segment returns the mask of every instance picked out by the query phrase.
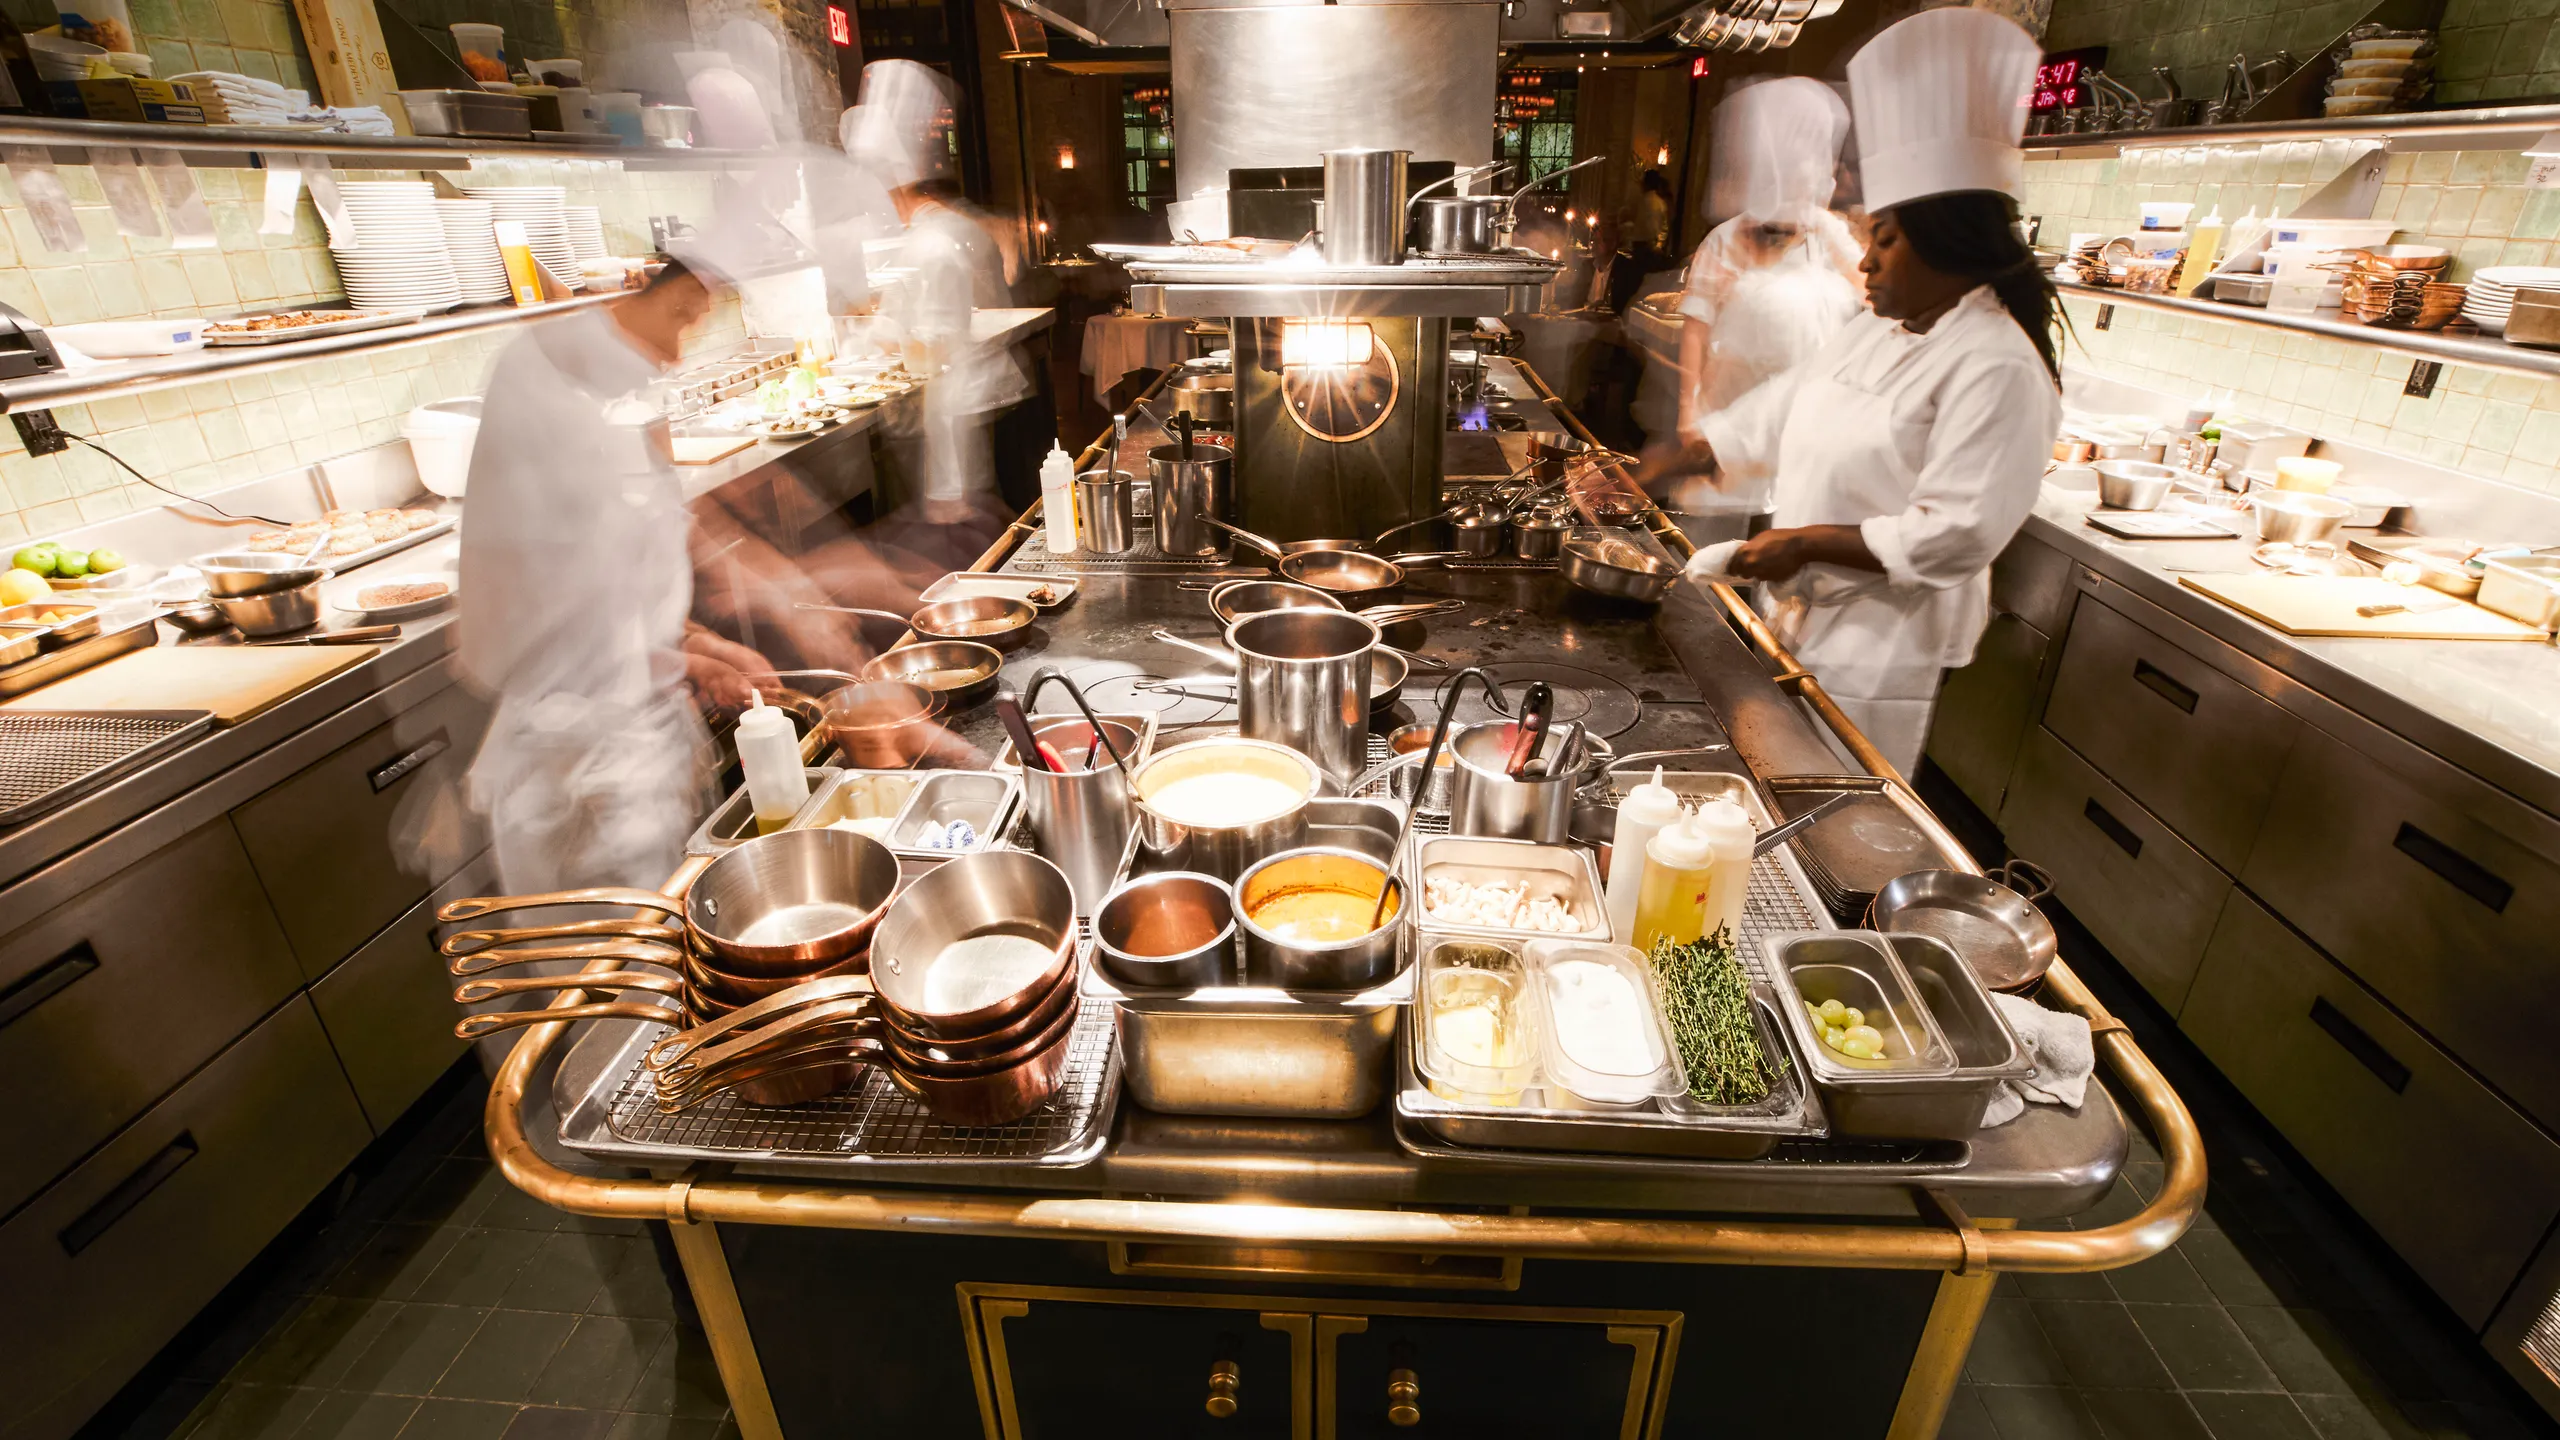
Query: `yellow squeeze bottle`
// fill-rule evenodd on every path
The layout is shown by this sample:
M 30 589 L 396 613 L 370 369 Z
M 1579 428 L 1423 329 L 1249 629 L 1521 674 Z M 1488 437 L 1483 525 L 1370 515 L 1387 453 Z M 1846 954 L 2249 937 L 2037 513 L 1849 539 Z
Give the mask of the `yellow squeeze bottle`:
M 1683 945 L 1699 940 L 1705 932 L 1705 913 L 1715 857 L 1713 845 L 1693 814 L 1657 832 L 1645 845 L 1645 864 L 1632 927 L 1632 944 L 1647 952 L 1662 939 Z
M 2176 284 L 2176 294 L 2191 297 L 2212 273 L 2226 228 L 2217 207 L 2190 230 L 2186 259 Z

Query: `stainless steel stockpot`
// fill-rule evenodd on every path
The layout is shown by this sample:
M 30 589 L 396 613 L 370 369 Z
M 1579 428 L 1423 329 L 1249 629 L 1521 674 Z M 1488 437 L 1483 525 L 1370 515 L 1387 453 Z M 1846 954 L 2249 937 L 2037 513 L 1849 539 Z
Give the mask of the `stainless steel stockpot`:
M 1372 682 L 1372 655 L 1381 640 L 1377 625 L 1358 614 L 1333 610 L 1291 609 L 1246 616 L 1229 629 L 1229 642 L 1237 661 L 1240 728 L 1245 737 L 1282 744 L 1308 757 L 1338 782 L 1349 782 L 1367 767 L 1367 719 Z

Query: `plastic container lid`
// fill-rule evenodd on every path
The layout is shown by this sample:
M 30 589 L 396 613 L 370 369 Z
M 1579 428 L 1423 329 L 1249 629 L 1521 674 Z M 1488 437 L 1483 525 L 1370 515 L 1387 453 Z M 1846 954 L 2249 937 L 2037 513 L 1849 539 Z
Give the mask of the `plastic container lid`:
M 1559 1087 L 1585 1103 L 1607 1106 L 1633 1106 L 1687 1091 L 1687 1078 L 1676 1049 L 1663 1027 L 1661 1004 L 1650 965 L 1634 947 L 1588 941 L 1537 940 L 1523 947 L 1536 996 L 1544 1076 L 1551 1089 Z M 1612 1007 L 1632 1006 L 1632 1016 L 1625 1021 L 1629 1042 L 1611 1050 L 1602 1040 Z

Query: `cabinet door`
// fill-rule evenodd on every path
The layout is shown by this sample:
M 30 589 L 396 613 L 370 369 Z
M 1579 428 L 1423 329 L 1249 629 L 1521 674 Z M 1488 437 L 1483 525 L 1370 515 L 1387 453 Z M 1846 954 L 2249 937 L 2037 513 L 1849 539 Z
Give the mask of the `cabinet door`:
M 467 866 L 311 988 L 311 999 L 373 1128 L 381 1133 L 470 1045 L 453 1034 L 460 1008 L 451 999 L 455 982 L 436 946 L 435 908 L 447 901 L 494 888 L 494 864 L 485 856 Z
M 1926 748 L 1928 756 L 1984 813 L 1997 816 L 2023 736 L 2032 723 L 2036 688 L 2050 642 L 2043 633 L 2013 615 L 1995 614 L 1981 637 L 1972 664 L 1948 673 L 1941 688 Z
M 487 718 L 477 698 L 456 684 L 243 804 L 233 816 L 307 978 L 316 980 L 413 905 L 486 844 L 477 834 L 458 846 L 427 847 L 395 832 L 395 822 L 420 818 L 402 809 L 411 796 L 456 783 L 477 749 Z
M 2245 895 L 2235 894 L 2225 911 L 2180 1023 L 2199 1047 L 2387 1241 L 2475 1328 L 2485 1323 L 2560 1210 L 2560 1147 L 2397 1017 L 2383 1003 Z
M 1659 1326 L 1394 1314 L 1344 1316 L 1319 1314 L 1317 1318 L 1316 1440 L 1381 1440 L 1414 1432 L 1475 1437 L 1535 1437 L 1539 1440 L 1612 1440 L 1644 1434 L 1659 1367 L 1668 1364 L 1666 1328 Z
M 300 985 L 301 977 L 229 821 L 219 818 L 108 878 L 0 941 L 0 1094 L 16 1097 L 0 1117 L 0 1215 L 8 1213 L 246 1031 Z
M 1308 1317 L 1237 1309 L 1042 1298 L 975 1298 L 987 1369 L 986 1399 L 995 1411 L 991 1440 L 1065 1440 L 1092 1435 L 1292 1440 L 1300 1405 L 1296 1375 Z M 1234 1402 L 1225 1414 L 1214 1413 L 1210 1402 L 1222 1394 Z

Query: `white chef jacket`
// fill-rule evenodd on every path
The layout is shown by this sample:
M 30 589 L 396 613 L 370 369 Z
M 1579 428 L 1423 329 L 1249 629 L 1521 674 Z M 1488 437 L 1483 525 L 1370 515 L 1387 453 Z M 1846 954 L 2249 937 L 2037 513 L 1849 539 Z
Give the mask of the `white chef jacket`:
M 656 886 L 681 858 L 682 843 L 701 809 L 707 736 L 683 685 L 681 642 L 692 595 L 682 485 L 656 438 L 658 411 L 647 392 L 659 373 L 600 309 L 538 325 L 507 347 L 493 370 L 472 463 L 460 549 L 461 606 L 458 663 L 464 680 L 495 700 L 492 724 L 467 778 L 471 801 L 489 818 L 502 885 L 518 893 L 605 884 Z
M 1924 335 L 1870 313 L 1858 317 L 1815 358 L 1704 421 L 1719 463 L 1775 461 L 1777 528 L 1853 523 L 1885 570 L 1880 574 L 1815 563 L 1783 583 L 1765 586 L 1762 604 L 1774 631 L 1887 756 L 1907 773 L 1917 765 L 1942 670 L 1968 664 L 1989 613 L 1989 566 L 2031 512 L 2060 417 L 2060 397 L 2033 343 L 1986 285 L 1971 291 Z
M 1773 255 L 1763 253 L 1753 234 L 1760 222 L 1753 216 L 1737 216 L 1716 227 L 1691 256 L 1679 309 L 1690 321 L 1711 327 L 1702 373 L 1682 377 L 1690 391 L 1682 413 L 1700 417 L 1727 408 L 1770 380 L 1819 353 L 1864 308 L 1857 273 L 1862 248 L 1838 213 L 1818 208 L 1793 244 Z M 1757 516 L 1772 509 L 1774 455 L 1765 464 L 1740 455 L 1728 460 L 1719 452 L 1720 476 L 1677 497 L 1682 508 L 1697 511 L 1730 510 Z
M 1004 307 L 1010 299 L 1001 256 L 985 230 L 968 214 L 934 200 L 916 210 L 910 220 L 902 261 L 911 269 L 883 309 L 904 327 L 910 338 L 923 341 L 938 368 L 928 379 L 923 399 L 926 493 L 933 500 L 958 500 L 975 493 L 993 493 L 994 481 L 986 428 L 993 414 L 1032 393 L 1029 379 L 1009 348 L 972 341 L 973 310 Z

